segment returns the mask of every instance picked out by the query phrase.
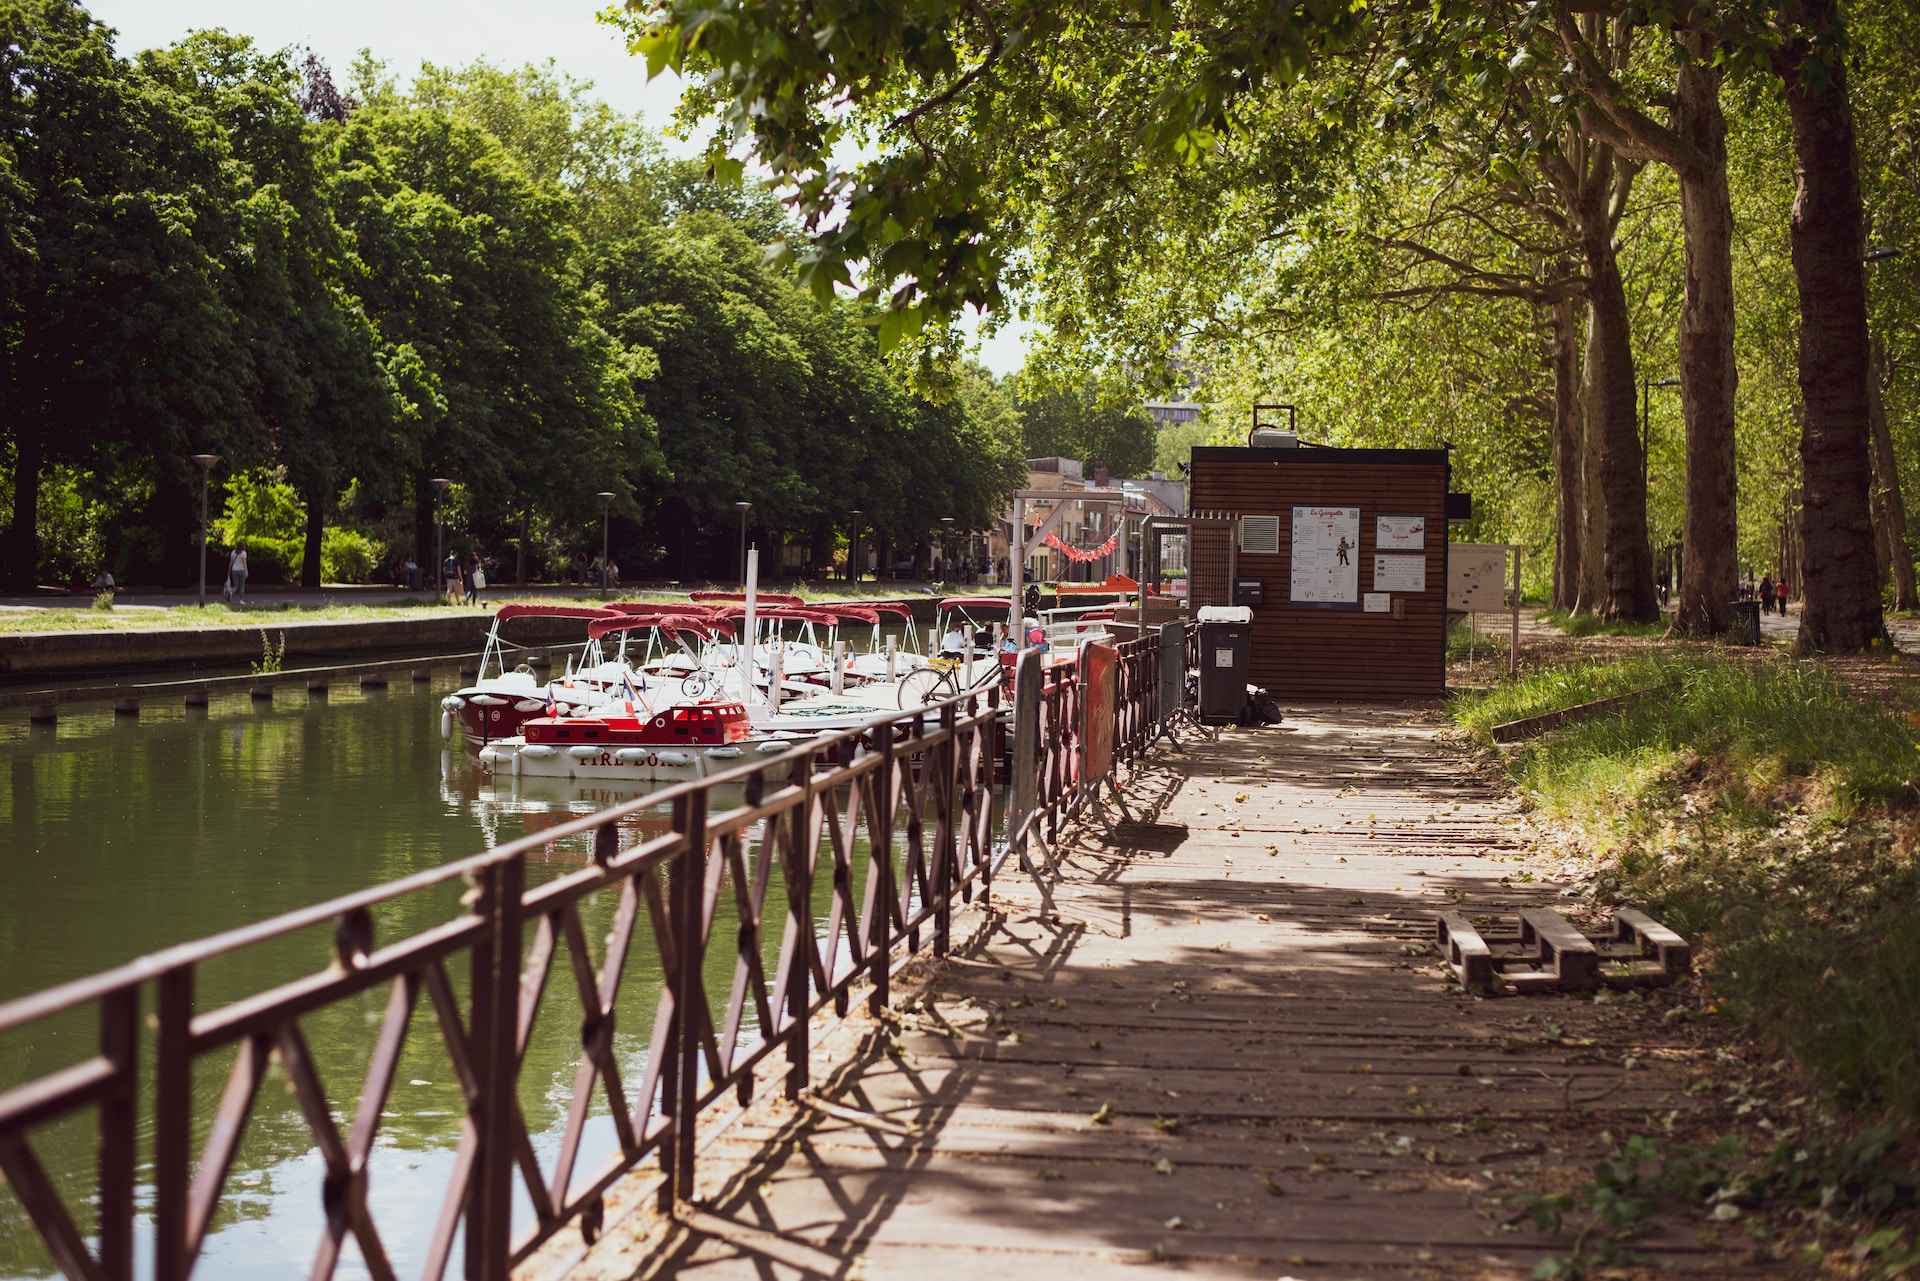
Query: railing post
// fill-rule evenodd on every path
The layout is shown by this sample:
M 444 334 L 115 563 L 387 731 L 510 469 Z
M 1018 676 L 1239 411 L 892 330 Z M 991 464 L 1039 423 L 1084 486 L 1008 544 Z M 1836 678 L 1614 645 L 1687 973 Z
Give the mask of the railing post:
M 677 1104 L 671 1140 L 675 1149 L 673 1179 L 675 1200 L 683 1203 L 694 1199 L 696 1112 L 699 1089 L 700 1041 L 700 981 L 704 960 L 702 920 L 706 879 L 708 792 L 701 788 L 687 797 L 686 829 L 687 849 L 681 863 L 681 881 L 674 924 L 678 968 L 675 977 L 675 1018 L 677 1025 Z
M 935 903 L 934 954 L 945 957 L 949 949 L 957 819 L 957 720 L 955 703 L 949 700 L 940 711 L 940 725 L 943 736 L 934 760 L 926 763 L 925 768 L 938 768 L 940 784 L 938 822 L 935 832 L 936 865 L 933 888 Z
M 869 963 L 872 988 L 869 995 L 869 1011 L 876 1016 L 889 1005 L 890 956 L 892 941 L 892 914 L 897 904 L 893 867 L 893 823 L 897 766 L 895 732 L 896 722 L 887 721 L 876 727 L 880 742 L 881 761 L 875 772 L 875 799 L 870 837 L 871 876 L 875 878 L 871 917 L 868 923 Z
M 487 923 L 472 953 L 472 1034 L 479 1087 L 478 1141 L 465 1225 L 465 1273 L 469 1281 L 505 1281 L 509 1271 L 514 1160 L 512 1137 L 516 1102 L 516 1045 L 520 981 L 521 900 L 524 890 L 524 862 L 513 857 L 485 869 L 481 876 L 478 910 Z
M 194 997 L 194 970 L 188 965 L 161 973 L 157 982 L 155 1090 L 155 1281 L 183 1281 L 187 1274 L 187 1243 L 192 1109 L 190 1027 Z
M 794 762 L 792 784 L 803 789 L 803 801 L 792 809 L 787 865 L 784 871 L 788 894 L 789 910 L 788 929 L 794 944 L 787 980 L 786 1003 L 792 1027 L 787 1047 L 788 1070 L 785 1089 L 786 1097 L 796 1100 L 809 1084 L 810 1028 L 809 1009 L 810 968 L 818 951 L 814 937 L 814 924 L 811 906 L 814 796 L 811 791 L 812 757 L 805 754 Z
M 140 1084 L 138 1065 L 138 1031 L 139 987 L 134 985 L 112 992 L 101 1000 L 100 1053 L 113 1066 L 114 1083 L 99 1107 L 99 1259 L 103 1274 L 114 1281 L 131 1281 L 133 1274 L 133 1222 L 135 1183 L 137 1106 Z

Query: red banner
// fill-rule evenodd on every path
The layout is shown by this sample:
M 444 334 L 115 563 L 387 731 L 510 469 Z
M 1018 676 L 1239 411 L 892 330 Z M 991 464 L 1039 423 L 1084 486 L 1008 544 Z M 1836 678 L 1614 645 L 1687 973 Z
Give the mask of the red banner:
M 1090 642 L 1081 651 L 1080 659 L 1082 728 L 1081 735 L 1083 757 L 1080 787 L 1089 787 L 1110 776 L 1113 768 L 1119 655 L 1115 647 Z
M 1042 541 L 1047 545 L 1059 551 L 1070 560 L 1077 563 L 1091 562 L 1113 553 L 1117 546 L 1117 530 L 1105 542 L 1092 549 L 1080 549 L 1067 544 L 1053 533 L 1048 533 Z

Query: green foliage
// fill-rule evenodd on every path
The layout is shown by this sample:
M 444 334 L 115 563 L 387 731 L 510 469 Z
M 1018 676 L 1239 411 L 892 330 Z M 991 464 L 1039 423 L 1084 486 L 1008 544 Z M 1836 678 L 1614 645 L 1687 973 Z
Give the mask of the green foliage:
M 1104 462 L 1115 479 L 1144 476 L 1154 467 L 1156 445 L 1154 420 L 1124 384 L 1087 382 L 1053 387 L 1038 378 L 1021 379 L 1019 409 L 1026 457 L 1059 456 L 1087 463 Z
M 328 582 L 355 584 L 372 582 L 382 559 L 382 551 L 378 544 L 366 534 L 331 526 L 324 530 L 322 546 L 323 579 Z
M 286 635 L 282 631 L 277 642 L 270 638 L 265 629 L 259 629 L 262 649 L 262 657 L 251 664 L 250 669 L 255 676 L 281 673 L 284 668 L 284 661 L 286 645 Z
M 109 612 L 114 608 L 115 594 L 112 590 L 103 590 L 96 593 L 93 600 L 92 607 L 95 611 Z
M 1598 1164 L 1591 1180 L 1566 1192 L 1532 1195 L 1523 1206 L 1537 1228 L 1554 1236 L 1574 1232 L 1574 1247 L 1569 1255 L 1544 1259 L 1532 1274 L 1541 1281 L 1573 1281 L 1636 1262 L 1629 1243 L 1647 1230 L 1655 1216 L 1676 1206 L 1696 1207 L 1708 1203 L 1732 1205 L 1732 1218 L 1739 1214 L 1734 1202 L 1743 1192 L 1732 1176 L 1742 1151 L 1738 1139 L 1727 1138 L 1703 1148 L 1664 1148 L 1652 1138 L 1636 1135 Z
M 253 545 L 270 542 L 283 545 L 302 536 L 304 512 L 299 496 L 277 470 L 261 468 L 238 473 L 227 480 L 224 510 L 211 520 L 212 537 L 220 544 L 231 547 L 244 543 L 249 546 L 251 566 Z
M 37 88 L 0 99 L 0 398 L 8 407 L 6 541 L 0 572 L 13 581 L 83 580 L 109 564 L 120 578 L 193 582 L 200 475 L 187 456 L 213 452 L 218 539 L 247 542 L 256 582 L 371 578 L 385 545 L 432 560 L 431 477 L 453 477 L 463 501 L 443 513 L 453 545 L 499 558 L 524 539 L 535 571 L 559 572 L 600 541 L 600 489 L 612 489 L 614 553 L 628 566 L 694 573 L 731 550 L 732 502 L 747 497 L 764 531 L 829 542 L 857 504 L 884 537 L 921 539 L 932 511 L 984 526 L 1016 477 L 1019 441 L 985 400 L 955 391 L 974 375 L 948 368 L 940 404 L 916 394 L 879 353 L 873 311 L 807 288 L 764 250 L 794 222 L 768 190 L 694 160 L 668 158 L 657 133 L 555 67 L 427 66 L 405 86 L 368 55 L 341 96 L 320 62 L 262 50 L 245 37 L 211 30 L 125 60 L 75 0 L 0 0 L 0 45 L 10 82 Z

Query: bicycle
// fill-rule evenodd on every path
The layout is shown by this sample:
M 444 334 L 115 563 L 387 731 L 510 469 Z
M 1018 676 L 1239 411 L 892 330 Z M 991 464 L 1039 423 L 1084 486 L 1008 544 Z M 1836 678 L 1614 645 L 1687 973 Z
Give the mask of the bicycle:
M 962 662 L 958 659 L 937 657 L 928 660 L 927 665 L 910 673 L 899 681 L 898 706 L 905 710 L 985 690 L 1002 678 L 997 663 L 963 688 L 961 674 Z

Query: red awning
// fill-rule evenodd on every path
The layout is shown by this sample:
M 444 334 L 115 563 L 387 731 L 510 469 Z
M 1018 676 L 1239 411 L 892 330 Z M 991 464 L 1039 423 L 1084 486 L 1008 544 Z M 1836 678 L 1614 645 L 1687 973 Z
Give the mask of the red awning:
M 549 605 L 534 603 L 514 603 L 501 606 L 494 614 L 496 622 L 527 617 L 568 618 L 590 620 L 615 616 L 613 611 L 595 606 L 565 605 Z
M 731 603 L 744 604 L 746 597 L 744 593 L 713 590 L 688 592 L 690 600 L 698 602 Z M 762 592 L 755 595 L 758 604 L 786 607 L 806 607 L 807 602 L 795 595 Z

